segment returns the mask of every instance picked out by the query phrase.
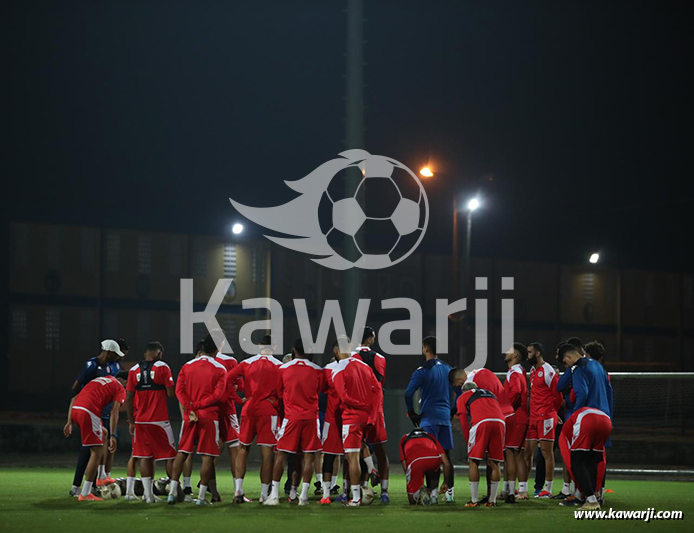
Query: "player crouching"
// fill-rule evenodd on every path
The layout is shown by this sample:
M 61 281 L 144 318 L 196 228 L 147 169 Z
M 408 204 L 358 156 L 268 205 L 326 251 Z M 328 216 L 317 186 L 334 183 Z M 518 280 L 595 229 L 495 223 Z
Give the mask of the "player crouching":
M 442 464 L 444 469 L 444 479 L 450 479 L 453 475 L 452 466 L 441 445 L 436 438 L 420 428 L 416 428 L 409 433 L 403 436 L 399 445 L 401 463 L 406 476 L 408 500 L 411 505 L 428 505 L 438 503 L 438 484 Z
M 102 424 L 100 414 L 106 405 L 113 403 L 110 419 L 110 434 L 108 449 L 110 453 L 115 452 L 116 446 L 115 432 L 118 422 L 120 406 L 125 402 L 126 394 L 124 387 L 127 380 L 127 372 L 121 372 L 116 377 L 106 376 L 96 378 L 87 383 L 77 396 L 72 399 L 68 412 L 67 422 L 63 431 L 66 438 L 71 435 L 73 427 L 73 420 L 80 427 L 82 446 L 90 448 L 90 457 L 86 468 L 84 481 L 78 501 L 103 501 L 91 492 L 104 451 L 104 437 L 105 429 Z
M 469 478 L 471 495 L 471 501 L 467 503 L 465 507 L 479 507 L 479 464 L 488 454 L 488 466 L 491 470 L 490 478 L 491 482 L 487 503 L 483 503 L 485 507 L 495 507 L 500 479 L 500 472 L 499 463 L 503 462 L 505 425 L 503 412 L 495 395 L 486 390 L 478 388 L 474 382 L 467 382 L 463 387 L 463 393 L 458 400 L 457 407 L 463 433 L 468 443 Z

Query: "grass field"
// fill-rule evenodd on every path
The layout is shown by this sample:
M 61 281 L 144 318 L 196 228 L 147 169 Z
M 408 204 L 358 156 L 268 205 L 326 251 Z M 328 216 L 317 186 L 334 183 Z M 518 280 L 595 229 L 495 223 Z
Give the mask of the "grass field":
M 150 530 L 170 532 L 227 531 L 288 533 L 298 531 L 305 533 L 391 531 L 439 532 L 463 529 L 467 531 L 589 531 L 639 529 L 646 531 L 692 531 L 691 521 L 694 514 L 694 484 L 681 482 L 612 480 L 607 486 L 615 492 L 607 495 L 606 509 L 625 510 L 644 510 L 650 507 L 660 510 L 680 510 L 684 512 L 684 521 L 576 521 L 571 509 L 559 507 L 555 501 L 535 500 L 494 508 L 464 509 L 463 504 L 469 499 L 468 484 L 462 476 L 457 478 L 456 503 L 427 507 L 411 507 L 406 504 L 404 475 L 393 476 L 390 490 L 392 502 L 388 507 L 377 502 L 367 507 L 349 509 L 334 503 L 329 507 L 322 507 L 313 499 L 309 507 L 301 508 L 283 504 L 278 508 L 260 507 L 257 503 L 238 505 L 228 503 L 233 489 L 230 475 L 221 476 L 220 490 L 226 502 L 202 508 L 185 503 L 170 507 L 165 504 L 148 505 L 140 502 L 110 501 L 81 503 L 67 496 L 73 470 L 60 468 L 1 468 L 0 531 L 107 531 L 111 532 Z M 257 472 L 249 473 L 245 487 L 250 497 L 256 498 L 259 492 Z M 114 471 L 113 475 L 124 475 L 123 471 Z

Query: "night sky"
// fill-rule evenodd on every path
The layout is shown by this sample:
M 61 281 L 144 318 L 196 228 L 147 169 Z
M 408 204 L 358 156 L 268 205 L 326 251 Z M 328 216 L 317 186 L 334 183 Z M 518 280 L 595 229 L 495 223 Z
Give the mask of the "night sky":
M 590 252 L 598 249 L 607 263 L 637 267 L 692 270 L 687 248 L 691 245 L 690 192 L 691 138 L 691 2 L 372 1 L 365 0 L 365 150 L 400 160 L 415 170 L 427 162 L 445 174 L 425 182 L 434 216 L 422 250 L 450 251 L 451 191 L 481 189 L 485 207 L 475 214 L 472 255 L 563 262 L 585 262 Z M 6 218 L 188 232 L 224 233 L 237 218 L 227 198 L 260 207 L 284 203 L 296 196 L 281 180 L 297 180 L 344 149 L 345 101 L 346 2 L 319 1 L 195 2 L 17 2 L 4 6 L 3 35 L 7 41 L 3 81 L 6 160 L 3 183 Z

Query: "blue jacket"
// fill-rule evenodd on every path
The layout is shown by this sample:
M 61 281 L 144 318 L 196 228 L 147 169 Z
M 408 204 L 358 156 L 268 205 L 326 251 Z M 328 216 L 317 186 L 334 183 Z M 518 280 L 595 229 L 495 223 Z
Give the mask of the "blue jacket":
M 435 425 L 451 426 L 451 389 L 448 378 L 451 367 L 437 358 L 428 361 L 413 373 L 405 393 L 405 400 L 408 412 L 414 411 L 413 397 L 417 389 L 421 389 L 420 415 L 422 416 L 420 426 Z
M 602 411 L 612 418 L 613 400 L 613 391 L 608 376 L 606 372 L 600 363 L 588 357 L 582 357 L 572 368 L 572 376 L 573 387 L 576 398 L 574 409 L 576 411 L 584 407 L 589 407 L 598 409 Z
M 567 369 L 561 376 L 557 384 L 557 391 L 562 393 L 564 398 L 565 404 L 565 409 L 564 420 L 568 419 L 574 411 L 575 409 L 574 405 L 571 403 L 570 396 L 572 382 L 573 372 Z

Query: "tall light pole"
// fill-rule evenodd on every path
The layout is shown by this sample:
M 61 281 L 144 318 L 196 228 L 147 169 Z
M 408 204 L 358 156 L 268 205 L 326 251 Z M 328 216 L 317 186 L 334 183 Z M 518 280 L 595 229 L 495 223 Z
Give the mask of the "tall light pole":
M 464 205 L 464 193 L 456 192 L 453 196 L 453 232 L 452 255 L 452 285 L 453 299 L 456 300 L 467 297 L 470 272 L 470 256 L 472 221 L 472 213 L 482 205 L 478 197 L 473 197 Z M 462 322 L 463 314 L 449 317 L 453 323 L 451 342 L 457 356 L 458 366 L 463 367 L 462 354 Z M 466 221 L 465 242 L 461 243 L 462 234 L 461 229 L 461 213 L 465 209 L 465 215 Z M 434 177 L 434 171 L 427 166 L 420 169 L 420 175 L 427 178 Z

